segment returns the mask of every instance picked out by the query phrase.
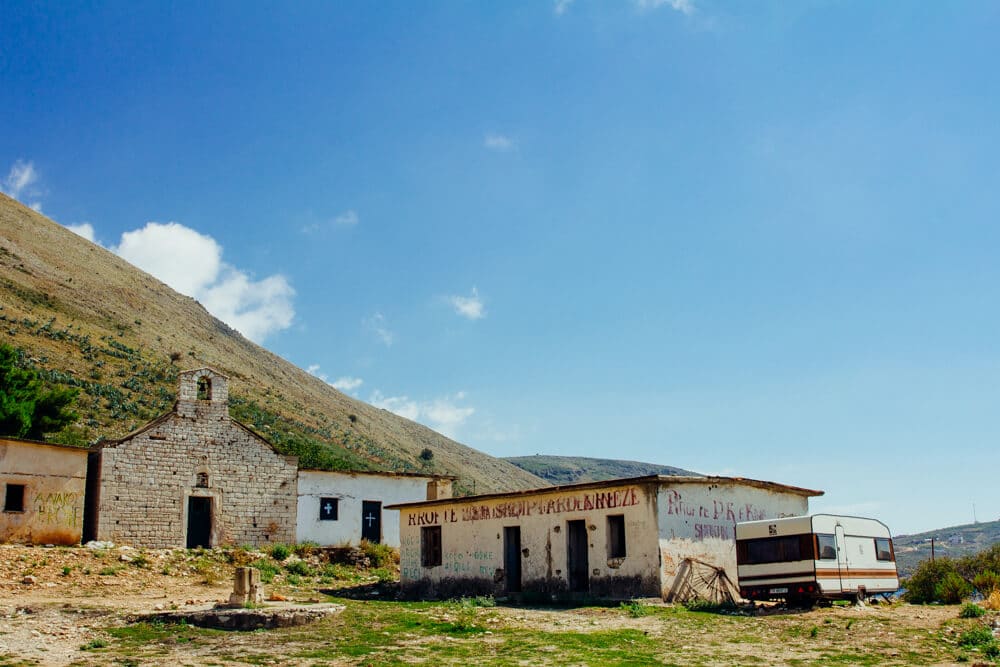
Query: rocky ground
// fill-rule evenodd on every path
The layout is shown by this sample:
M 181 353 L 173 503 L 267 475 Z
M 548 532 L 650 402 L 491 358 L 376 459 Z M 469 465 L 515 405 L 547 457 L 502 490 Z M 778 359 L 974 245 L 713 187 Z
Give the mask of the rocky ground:
M 492 600 L 439 603 L 393 602 L 392 568 L 330 566 L 324 554 L 290 555 L 277 561 L 268 554 L 242 550 L 212 551 L 58 548 L 0 546 L 0 665 L 168 665 L 245 664 L 322 665 L 422 663 L 433 664 L 781 664 L 991 664 L 980 650 L 961 646 L 962 633 L 987 625 L 993 619 L 958 619 L 957 607 L 898 604 L 823 608 L 798 613 L 775 607 L 760 608 L 752 615 L 724 615 L 693 612 L 677 605 L 647 604 L 553 608 L 493 605 Z M 139 616 L 159 611 L 206 608 L 229 598 L 233 566 L 250 562 L 272 570 L 266 590 L 271 597 L 306 604 L 336 599 L 347 607 L 344 613 L 306 628 L 227 632 L 133 622 Z

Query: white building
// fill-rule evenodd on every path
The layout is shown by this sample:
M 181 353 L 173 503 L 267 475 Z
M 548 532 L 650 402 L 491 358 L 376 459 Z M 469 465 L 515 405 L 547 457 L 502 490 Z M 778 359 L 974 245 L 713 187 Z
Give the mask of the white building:
M 298 470 L 297 542 L 314 542 L 324 546 L 339 545 L 357 545 L 363 539 L 399 548 L 399 511 L 386 509 L 385 505 L 447 498 L 451 497 L 453 477 L 405 473 Z
M 423 501 L 390 507 L 400 511 L 401 579 L 404 590 L 416 597 L 468 595 L 477 593 L 608 598 L 659 597 L 666 600 L 700 597 L 721 599 L 735 595 L 736 573 L 735 524 L 742 521 L 808 514 L 808 498 L 823 492 L 737 477 L 653 476 L 553 487 L 518 492 Z

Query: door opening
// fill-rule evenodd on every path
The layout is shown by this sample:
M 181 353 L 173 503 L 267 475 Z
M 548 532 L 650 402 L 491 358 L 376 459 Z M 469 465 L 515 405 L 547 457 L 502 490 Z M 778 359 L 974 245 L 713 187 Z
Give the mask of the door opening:
M 521 532 L 519 526 L 504 527 L 504 569 L 507 593 L 520 592 L 522 588 L 521 559 Z
M 212 498 L 191 496 L 188 500 L 187 548 L 210 547 L 212 524 Z
M 381 526 L 382 515 L 381 502 L 377 501 L 362 501 L 362 538 L 374 543 L 380 543 L 382 535 Z
M 588 538 L 585 520 L 567 521 L 567 568 L 569 576 L 569 587 L 571 592 L 589 592 L 589 577 Z

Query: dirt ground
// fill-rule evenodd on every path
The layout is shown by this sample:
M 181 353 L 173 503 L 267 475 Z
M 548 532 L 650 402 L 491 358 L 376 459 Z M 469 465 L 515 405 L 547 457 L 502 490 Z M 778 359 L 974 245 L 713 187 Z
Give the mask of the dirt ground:
M 19 547 L 0 544 L 0 665 L 50 665 L 89 664 L 100 661 L 80 648 L 90 643 L 107 639 L 106 628 L 126 625 L 129 616 L 163 610 L 205 608 L 229 598 L 232 567 L 216 554 L 213 559 L 197 552 L 112 549 Z M 837 607 L 794 613 L 777 609 L 760 609 L 760 621 L 749 630 L 745 620 L 703 614 L 704 620 L 672 622 L 668 609 L 653 604 L 661 613 L 633 616 L 616 607 L 586 607 L 559 609 L 497 606 L 480 615 L 487 627 L 551 633 L 635 630 L 672 648 L 680 657 L 691 656 L 690 664 L 826 664 L 822 657 L 845 647 L 862 652 L 867 645 L 879 648 L 864 664 L 952 664 L 955 652 L 923 653 L 926 658 L 900 657 L 912 645 L 947 632 L 946 624 L 958 614 L 955 607 L 895 605 Z M 166 656 L 145 660 L 141 664 L 220 664 L 201 647 L 178 645 Z M 292 600 L 319 601 L 322 587 L 315 581 L 295 586 L 283 581 L 266 588 Z M 229 652 L 245 648 L 248 656 L 268 645 L 267 639 L 256 633 L 230 633 L 220 642 Z M 448 620 L 455 608 L 444 605 L 420 611 L 437 620 Z M 825 633 L 813 641 L 797 639 L 798 628 L 823 628 Z M 359 664 L 360 660 L 336 658 L 320 664 Z M 475 639 L 488 648 L 494 632 L 487 632 Z M 695 659 L 701 649 L 710 645 L 711 660 Z M 826 633 L 825 628 L 853 628 L 850 633 Z M 427 643 L 429 638 L 413 636 L 413 644 Z M 556 656 L 538 664 L 561 664 Z

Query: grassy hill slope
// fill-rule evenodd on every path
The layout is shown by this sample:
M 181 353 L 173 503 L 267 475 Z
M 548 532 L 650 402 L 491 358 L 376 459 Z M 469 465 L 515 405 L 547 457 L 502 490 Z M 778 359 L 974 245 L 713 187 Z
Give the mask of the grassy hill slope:
M 1000 521 L 991 521 L 943 528 L 912 535 L 895 535 L 893 540 L 897 559 L 897 565 L 901 573 L 911 574 L 919 562 L 931 558 L 931 538 L 934 538 L 934 551 L 936 557 L 946 556 L 955 558 L 973 554 L 985 550 L 1000 541 Z
M 505 460 L 525 470 L 554 484 L 580 483 L 657 474 L 668 475 L 699 475 L 696 473 L 675 467 L 632 461 L 577 457 L 536 455 L 523 457 L 509 457 Z
M 496 491 L 544 486 L 545 482 L 518 467 L 455 442 L 426 427 L 344 395 L 326 383 L 260 347 L 208 313 L 197 301 L 182 295 L 103 248 L 84 239 L 0 193 L 0 340 L 24 351 L 23 363 L 38 369 L 49 384 L 79 387 L 80 422 L 51 439 L 82 445 L 102 437 L 117 438 L 170 409 L 175 398 L 177 371 L 209 364 L 231 377 L 231 415 L 265 435 L 279 450 L 300 455 L 302 466 L 424 472 L 458 475 L 458 490 Z M 419 457 L 425 447 L 434 453 L 430 462 Z

